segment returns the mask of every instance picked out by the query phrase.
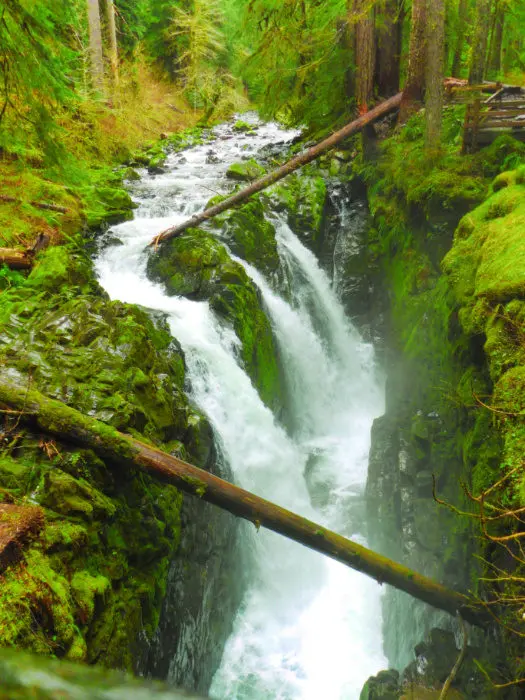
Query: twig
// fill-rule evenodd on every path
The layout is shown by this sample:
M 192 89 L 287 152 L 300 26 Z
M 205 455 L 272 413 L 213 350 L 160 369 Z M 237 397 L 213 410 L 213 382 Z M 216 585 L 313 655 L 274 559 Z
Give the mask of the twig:
M 497 689 L 501 689 L 525 683 L 525 678 L 523 678 L 502 684 L 497 684 L 493 682 L 488 673 L 478 661 L 474 660 L 475 663 L 478 668 L 483 674 L 491 684 L 493 688 Z
M 524 415 L 523 411 L 518 413 L 514 412 L 510 412 L 502 410 L 503 409 L 496 408 L 485 403 L 478 397 L 474 391 L 472 391 L 473 398 L 483 407 L 489 410 L 494 413 L 507 416 L 518 417 Z

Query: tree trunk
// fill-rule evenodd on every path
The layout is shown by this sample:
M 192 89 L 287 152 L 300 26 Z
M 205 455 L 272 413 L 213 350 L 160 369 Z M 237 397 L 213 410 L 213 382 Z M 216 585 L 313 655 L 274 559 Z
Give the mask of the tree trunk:
M 118 46 L 116 30 L 115 11 L 114 0 L 106 0 L 107 19 L 110 44 L 110 60 L 113 85 L 118 87 L 119 80 L 118 57 Z
M 59 401 L 48 398 L 36 391 L 0 379 L 0 403 L 20 411 L 19 420 L 34 422 L 44 432 L 91 449 L 104 458 L 141 469 L 156 478 L 175 485 L 180 489 L 226 510 L 259 526 L 263 526 L 326 555 L 383 583 L 387 583 L 429 604 L 453 615 L 459 610 L 466 621 L 483 626 L 486 620 L 481 608 L 465 595 L 452 591 L 429 579 L 368 549 L 253 494 L 118 431 L 67 406 Z
M 489 73 L 492 77 L 497 76 L 501 73 L 502 63 L 502 53 L 503 37 L 505 16 L 503 8 L 499 2 L 496 8 L 496 10 L 494 31 L 491 43 L 491 48 L 489 56 Z
M 404 11 L 398 0 L 383 0 L 378 7 L 378 11 L 382 14 L 383 21 L 377 31 L 377 46 L 376 77 L 378 92 L 381 97 L 388 97 L 395 94 L 399 91 L 400 75 L 400 64 L 402 40 L 402 30 Z
M 181 234 L 188 228 L 197 226 L 225 211 L 245 201 L 252 195 L 265 189 L 299 168 L 316 159 L 342 141 L 380 118 L 397 109 L 401 101 L 401 92 L 378 105 L 368 112 L 344 127 L 304 153 L 295 157 L 276 170 L 255 181 L 249 186 L 214 206 L 176 226 L 172 227 L 158 234 L 152 241 L 150 245 L 156 246 L 161 242 Z
M 425 87 L 426 41 L 427 34 L 426 29 L 427 20 L 426 15 L 426 0 L 413 0 L 412 5 L 411 28 L 409 54 L 407 78 L 402 101 L 399 118 L 400 123 L 406 122 L 410 115 L 422 107 Z
M 33 264 L 33 258 L 31 254 L 26 251 L 6 248 L 0 248 L 0 265 L 6 265 L 12 269 L 23 270 L 30 269 Z
M 374 19 L 373 10 L 369 6 L 369 0 L 354 0 L 352 11 L 355 28 L 355 49 L 357 80 L 356 87 L 356 98 L 359 114 L 367 113 L 373 94 L 373 87 L 375 56 L 374 35 Z
M 445 25 L 445 0 L 431 0 L 428 5 L 427 40 L 427 59 L 425 104 L 426 110 L 426 145 L 428 150 L 436 150 L 440 149 L 441 139 L 443 108 L 443 76 Z
M 491 0 L 477 0 L 477 8 L 474 32 L 472 42 L 472 51 L 469 75 L 469 83 L 472 85 L 477 85 L 482 83 L 484 76 L 484 69 L 487 50 L 488 34 L 490 23 L 490 18 Z
M 93 87 L 98 91 L 104 93 L 104 67 L 103 62 L 102 39 L 99 4 L 99 0 L 87 0 L 88 4 L 88 17 L 89 33 L 91 66 L 91 75 Z
M 460 0 L 458 14 L 458 24 L 456 32 L 457 36 L 452 65 L 451 71 L 452 77 L 460 77 L 462 61 L 463 50 L 465 42 L 465 37 L 469 12 L 469 4 L 468 0 Z

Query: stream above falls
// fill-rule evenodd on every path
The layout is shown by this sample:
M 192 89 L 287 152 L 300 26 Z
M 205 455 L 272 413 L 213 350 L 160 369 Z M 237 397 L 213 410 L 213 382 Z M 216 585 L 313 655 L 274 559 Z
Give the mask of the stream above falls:
M 113 227 L 111 233 L 120 243 L 106 246 L 95 261 L 99 280 L 112 299 L 133 303 L 166 314 L 172 334 L 184 351 L 187 368 L 188 394 L 212 424 L 217 451 L 240 486 L 365 544 L 363 499 L 372 421 L 383 412 L 383 389 L 376 375 L 373 351 L 346 317 L 337 291 L 313 254 L 289 228 L 284 212 L 267 212 L 275 230 L 281 270 L 280 280 L 267 278 L 259 269 L 236 257 L 255 284 L 272 327 L 282 369 L 286 409 L 277 416 L 264 404 L 240 361 L 239 341 L 233 329 L 214 313 L 207 301 L 195 301 L 179 296 L 168 296 L 163 287 L 147 278 L 145 245 L 160 231 L 202 210 L 213 193 L 227 193 L 232 186 L 225 173 L 231 164 L 256 156 L 264 146 L 292 140 L 296 134 L 248 115 L 256 134 L 236 133 L 229 123 L 215 128 L 212 141 L 168 156 L 165 173 L 142 175 L 129 189 L 138 206 L 133 220 Z M 210 691 L 212 698 L 234 700 L 357 700 L 365 680 L 388 664 L 382 654 L 380 586 L 364 576 L 275 534 L 246 527 L 241 531 L 249 574 L 247 588 Z

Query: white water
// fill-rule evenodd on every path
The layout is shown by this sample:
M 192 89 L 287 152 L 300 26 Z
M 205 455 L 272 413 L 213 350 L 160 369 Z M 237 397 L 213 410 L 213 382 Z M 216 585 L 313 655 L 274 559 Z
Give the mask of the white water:
M 171 330 L 184 349 L 193 398 L 210 419 L 223 454 L 241 486 L 363 542 L 359 529 L 361 495 L 364 488 L 371 421 L 382 412 L 381 392 L 374 379 L 372 353 L 347 321 L 327 278 L 312 255 L 281 220 L 276 222 L 281 259 L 291 281 L 291 304 L 275 293 L 257 270 L 244 263 L 248 273 L 260 289 L 282 354 L 290 405 L 289 432 L 280 427 L 236 359 L 237 336 L 218 322 L 206 303 L 166 296 L 162 288 L 146 279 L 144 246 L 154 234 L 201 209 L 214 192 L 227 190 L 224 174 L 228 165 L 254 153 L 265 144 L 293 137 L 272 124 L 259 126 L 258 136 L 232 135 L 228 125 L 216 129 L 218 141 L 169 157 L 170 173 L 152 178 L 146 174 L 132 192 L 139 205 L 135 219 L 112 229 L 125 245 L 107 248 L 96 263 L 100 281 L 111 297 L 167 312 Z M 253 529 L 248 536 L 254 564 L 252 580 L 212 687 L 212 697 L 233 700 L 357 700 L 365 679 L 386 666 L 381 650 L 380 588 L 369 579 L 275 534 Z M 210 147 L 217 153 L 221 164 L 206 163 Z M 309 474 L 309 490 L 305 480 L 305 468 Z

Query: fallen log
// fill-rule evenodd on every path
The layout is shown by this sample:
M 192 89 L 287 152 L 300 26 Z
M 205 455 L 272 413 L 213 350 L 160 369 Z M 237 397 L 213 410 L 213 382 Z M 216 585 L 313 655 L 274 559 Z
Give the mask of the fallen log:
M 34 261 L 34 256 L 49 245 L 50 239 L 47 234 L 39 233 L 34 244 L 30 247 L 24 250 L 7 248 L 0 248 L 0 265 L 4 264 L 13 269 L 24 270 L 31 269 Z
M 156 246 L 161 242 L 182 234 L 187 228 L 198 226 L 204 222 L 233 207 L 244 202 L 251 196 L 265 189 L 296 170 L 319 157 L 350 136 L 358 132 L 368 125 L 398 108 L 401 102 L 402 92 L 378 105 L 307 151 L 293 158 L 282 166 L 252 183 L 252 184 L 214 206 L 178 225 L 168 228 L 157 235 L 149 245 Z
M 0 265 L 4 264 L 13 269 L 23 270 L 31 268 L 33 263 L 33 256 L 26 250 L 22 250 L 6 248 L 0 248 Z
M 487 619 L 481 606 L 465 595 L 448 589 L 440 584 L 319 525 L 194 466 L 143 443 L 99 421 L 88 417 L 58 401 L 0 378 L 0 403 L 19 413 L 16 420 L 32 422 L 42 431 L 70 442 L 92 449 L 103 458 L 142 469 L 152 476 L 228 511 L 234 515 L 274 531 L 338 561 L 371 577 L 380 583 L 387 583 L 430 605 L 454 615 L 459 611 L 464 620 L 483 627 Z
M 52 211 L 65 214 L 69 211 L 66 207 L 61 206 L 43 202 L 34 201 L 30 201 L 29 204 L 34 207 L 44 210 Z M 0 201 L 8 203 L 13 203 L 22 204 L 24 201 L 18 198 L 6 195 L 0 195 Z

